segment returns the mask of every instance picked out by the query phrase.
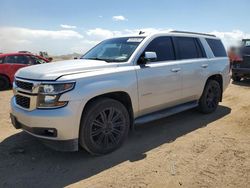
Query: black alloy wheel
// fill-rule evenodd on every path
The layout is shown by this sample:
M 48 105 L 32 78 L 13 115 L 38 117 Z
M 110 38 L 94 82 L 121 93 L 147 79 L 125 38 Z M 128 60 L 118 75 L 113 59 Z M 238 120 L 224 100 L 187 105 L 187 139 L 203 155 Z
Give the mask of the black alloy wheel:
M 206 85 L 202 95 L 199 101 L 199 110 L 203 113 L 210 113 L 216 110 L 218 106 L 218 104 L 220 100 L 222 91 L 219 83 L 215 80 L 208 80 L 208 81 Z
M 99 155 L 108 153 L 113 151 L 118 148 L 122 144 L 126 137 L 128 133 L 129 127 L 129 115 L 127 110 L 123 104 L 118 101 L 112 99 L 106 98 L 102 98 L 92 103 L 87 109 L 83 115 L 81 124 L 80 137 L 80 142 L 81 146 L 85 148 L 88 151 L 93 154 Z

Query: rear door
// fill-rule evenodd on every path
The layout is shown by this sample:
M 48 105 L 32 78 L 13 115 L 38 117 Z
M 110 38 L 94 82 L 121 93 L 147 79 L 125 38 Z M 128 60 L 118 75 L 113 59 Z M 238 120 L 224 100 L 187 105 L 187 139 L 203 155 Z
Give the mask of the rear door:
M 242 52 L 243 62 L 239 64 L 241 68 L 246 68 L 250 69 L 250 47 L 249 45 L 244 47 L 243 46 Z M 249 42 L 250 44 L 250 41 Z
M 27 66 L 30 65 L 30 61 L 31 62 L 29 58 L 25 55 L 12 55 L 5 57 L 4 63 L 5 62 L 9 67 L 9 76 L 12 81 L 14 78 L 14 76 L 17 70 L 19 70 L 19 69 Z
M 179 66 L 175 59 L 176 59 L 172 41 L 171 37 L 165 36 L 161 36 L 163 37 L 158 37 L 152 40 L 145 49 L 141 56 L 146 52 L 156 52 L 157 58 L 155 61 L 149 62 L 144 65 L 137 65 L 140 67 L 136 69 L 138 78 L 138 87 L 139 97 L 140 115 L 156 111 L 171 106 L 178 105 L 181 97 L 181 71 Z
M 191 101 L 196 100 L 198 99 L 202 90 L 203 90 L 205 79 L 204 73 L 209 65 L 208 64 L 208 60 L 206 57 L 205 52 L 199 39 L 194 37 L 174 37 L 174 42 L 178 59 L 182 70 L 182 98 L 183 102 L 187 102 Z

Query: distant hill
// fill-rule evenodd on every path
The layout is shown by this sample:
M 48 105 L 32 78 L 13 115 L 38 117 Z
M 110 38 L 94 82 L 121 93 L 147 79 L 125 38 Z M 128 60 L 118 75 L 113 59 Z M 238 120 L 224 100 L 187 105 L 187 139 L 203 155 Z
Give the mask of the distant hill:
M 72 54 L 63 55 L 57 56 L 52 56 L 54 62 L 55 61 L 67 60 L 74 59 L 75 57 L 80 58 L 78 57 L 82 56 L 82 54 L 74 53 Z

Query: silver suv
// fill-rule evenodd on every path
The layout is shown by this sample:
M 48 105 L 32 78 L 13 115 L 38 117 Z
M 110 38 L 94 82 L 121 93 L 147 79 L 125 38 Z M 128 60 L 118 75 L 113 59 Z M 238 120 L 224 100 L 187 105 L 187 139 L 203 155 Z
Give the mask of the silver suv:
M 11 101 L 11 118 L 13 125 L 40 139 L 49 146 L 55 149 L 65 151 L 76 151 L 80 145 L 92 154 L 105 154 L 113 151 L 121 146 L 134 124 L 140 124 L 168 116 L 188 109 L 197 107 L 202 113 L 210 113 L 216 110 L 218 104 L 222 99 L 222 94 L 230 82 L 230 67 L 228 58 L 221 40 L 212 35 L 197 33 L 173 31 L 166 33 L 156 33 L 148 35 L 144 34 L 133 36 L 108 39 L 98 44 L 79 59 L 32 66 L 21 69 L 16 73 L 13 85 L 14 95 Z

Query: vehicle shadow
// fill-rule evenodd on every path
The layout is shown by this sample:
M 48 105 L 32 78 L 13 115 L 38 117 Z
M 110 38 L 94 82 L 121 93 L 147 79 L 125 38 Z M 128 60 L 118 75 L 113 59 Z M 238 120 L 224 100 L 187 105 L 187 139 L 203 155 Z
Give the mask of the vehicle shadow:
M 166 118 L 142 125 L 138 125 L 121 148 L 110 154 L 98 157 L 89 155 L 88 153 L 82 150 L 78 152 L 69 153 L 57 152 L 52 150 L 42 145 L 39 141 L 25 133 L 21 132 L 7 138 L 0 143 L 0 187 L 63 187 L 95 175 L 103 171 L 113 167 L 125 161 L 137 161 L 147 157 L 146 152 L 158 147 L 163 144 L 169 143 L 182 136 L 205 126 L 231 113 L 231 109 L 225 106 L 219 106 L 216 112 L 207 115 L 201 114 L 194 109 L 183 112 L 170 117 Z
M 250 87 L 250 79 L 244 79 L 239 82 L 232 81 L 232 84 L 242 86 Z
M 12 87 L 8 87 L 10 88 L 4 89 L 0 88 L 0 92 L 3 91 L 7 91 L 12 90 Z

